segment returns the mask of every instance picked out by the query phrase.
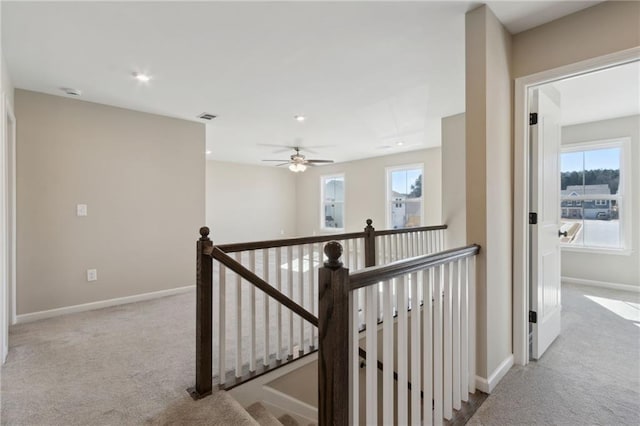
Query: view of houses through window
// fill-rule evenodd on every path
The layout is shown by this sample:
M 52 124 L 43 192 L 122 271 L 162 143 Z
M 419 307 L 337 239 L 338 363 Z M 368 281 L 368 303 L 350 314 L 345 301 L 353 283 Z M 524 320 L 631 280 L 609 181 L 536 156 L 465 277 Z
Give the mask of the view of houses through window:
M 321 229 L 344 229 L 344 175 L 334 175 L 332 176 L 325 176 L 321 177 L 322 198 L 322 218 Z
M 621 162 L 622 146 L 620 141 L 605 144 L 583 145 L 563 150 L 561 157 L 561 231 L 567 231 L 567 236 L 560 239 L 563 244 L 571 246 L 601 248 L 624 248 L 621 223 L 622 217 L 623 197 L 621 181 Z
M 422 210 L 423 194 L 422 189 L 423 169 L 422 165 L 416 165 L 387 169 L 388 192 L 388 226 L 393 229 L 400 228 L 421 226 L 422 222 Z

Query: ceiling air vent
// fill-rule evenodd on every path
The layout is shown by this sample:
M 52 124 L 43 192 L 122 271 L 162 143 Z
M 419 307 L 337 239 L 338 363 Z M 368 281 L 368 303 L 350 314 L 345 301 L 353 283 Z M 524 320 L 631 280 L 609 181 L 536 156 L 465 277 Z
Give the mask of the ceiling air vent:
M 206 120 L 210 121 L 217 117 L 217 116 L 212 114 L 206 113 L 202 113 L 202 114 L 197 117 L 204 120 Z

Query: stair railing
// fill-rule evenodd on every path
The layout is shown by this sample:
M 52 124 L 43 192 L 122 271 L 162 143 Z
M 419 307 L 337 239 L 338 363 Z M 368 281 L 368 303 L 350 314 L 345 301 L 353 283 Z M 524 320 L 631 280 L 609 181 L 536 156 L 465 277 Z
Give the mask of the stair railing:
M 352 271 L 413 256 L 440 251 L 444 245 L 444 232 L 446 225 L 377 231 L 373 228 L 371 220 L 366 220 L 367 227 L 361 232 L 220 245 L 215 246 L 209 237 L 209 228 L 203 227 L 200 231 L 201 237 L 197 244 L 196 347 L 196 386 L 189 391 L 195 399 L 211 394 L 214 381 L 220 388 L 229 389 L 295 359 L 317 351 L 318 343 L 317 316 L 319 311 L 318 300 L 317 272 L 323 261 L 322 243 L 338 240 L 343 248 L 343 261 Z M 358 321 L 360 329 L 364 327 L 364 317 Z M 316 323 L 304 312 L 316 317 Z M 359 312 L 363 312 L 364 306 L 359 306 Z M 364 300 L 364 292 L 359 300 Z
M 460 410 L 462 401 L 468 401 L 468 393 L 475 393 L 475 258 L 480 246 L 473 245 L 397 261 L 382 266 L 372 267 L 351 273 L 341 261 L 343 247 L 337 242 L 329 242 L 324 249 L 328 259 L 319 272 L 320 307 L 318 371 L 319 387 L 319 425 L 382 424 L 442 424 L 443 419 L 453 419 L 453 409 Z M 365 318 L 366 381 L 362 405 L 359 373 L 361 351 L 360 314 Z M 380 322 L 378 305 L 382 298 L 382 328 Z M 382 390 L 378 392 L 378 374 L 382 375 Z M 360 295 L 363 289 L 365 293 L 363 313 Z M 380 355 L 378 341 L 381 334 L 382 343 Z M 381 374 L 378 365 L 381 357 L 383 366 Z M 394 303 L 401 308 L 394 312 Z

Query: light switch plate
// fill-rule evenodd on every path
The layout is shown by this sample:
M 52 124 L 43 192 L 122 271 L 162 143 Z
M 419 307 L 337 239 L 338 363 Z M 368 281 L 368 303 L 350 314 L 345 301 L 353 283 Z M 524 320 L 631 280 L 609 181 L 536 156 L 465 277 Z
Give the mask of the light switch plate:
M 78 204 L 77 207 L 77 216 L 87 216 L 87 205 L 85 204 Z
M 97 281 L 97 269 L 88 269 L 87 272 L 87 281 L 89 282 L 93 281 Z

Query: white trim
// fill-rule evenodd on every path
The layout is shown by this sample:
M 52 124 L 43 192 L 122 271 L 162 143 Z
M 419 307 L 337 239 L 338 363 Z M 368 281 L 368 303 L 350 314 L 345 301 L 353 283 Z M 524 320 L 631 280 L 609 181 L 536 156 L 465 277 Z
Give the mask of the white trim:
M 266 405 L 278 407 L 295 418 L 301 417 L 305 419 L 309 419 L 312 421 L 304 421 L 303 424 L 313 424 L 317 423 L 317 408 L 297 399 L 293 396 L 281 392 L 269 386 L 270 383 L 278 378 L 288 374 L 313 362 L 317 362 L 318 356 L 317 352 L 291 362 L 284 366 L 242 384 L 228 391 L 244 408 L 255 402 L 260 401 Z
M 529 269 L 528 260 L 529 256 L 528 227 L 529 174 L 528 165 L 529 142 L 528 137 L 528 89 L 533 86 L 567 77 L 581 74 L 626 63 L 640 59 L 640 46 L 590 59 L 515 79 L 514 146 L 514 184 L 513 273 L 513 340 L 514 362 L 519 365 L 527 365 L 529 356 L 528 337 L 528 277 Z
M 10 182 L 11 182 L 9 203 L 11 209 L 10 213 L 9 234 L 11 238 L 10 257 L 11 274 L 10 279 L 10 290 L 11 295 L 10 304 L 10 325 L 16 324 L 17 300 L 16 294 L 17 288 L 17 246 L 16 242 L 17 238 L 17 208 L 16 199 L 17 189 L 16 185 L 17 177 L 16 171 L 17 121 L 12 106 L 6 97 L 5 102 L 6 113 L 5 115 L 12 123 L 12 133 L 8 142 L 10 173 Z
M 83 312 L 137 302 L 151 300 L 163 297 L 184 293 L 194 289 L 196 285 L 187 286 L 164 290 L 111 299 L 70 306 L 25 314 L 17 315 L 17 319 L 16 324 L 21 324 L 54 317 L 67 314 Z
M 325 232 L 330 232 L 339 233 L 345 231 L 346 223 L 346 181 L 345 174 L 343 171 L 342 173 L 338 173 L 320 176 L 320 231 Z M 343 209 L 342 213 L 343 225 L 341 228 L 330 228 L 325 226 L 326 224 L 324 196 L 325 187 L 324 183 L 326 179 L 330 179 L 333 178 L 342 178 L 343 186 Z
M 481 391 L 485 393 L 490 394 L 494 390 L 497 385 L 508 372 L 514 364 L 514 358 L 513 354 L 511 354 L 501 362 L 501 364 L 490 374 L 488 380 L 482 377 L 476 376 L 476 388 Z
M 310 424 L 316 423 L 318 418 L 318 408 L 306 403 L 267 385 L 262 388 L 263 393 L 262 398 L 264 403 L 281 410 L 281 413 L 273 413 L 278 417 L 284 414 L 288 414 L 294 417 L 302 417 L 305 423 Z
M 565 277 L 561 277 L 562 284 L 571 284 L 588 286 L 592 287 L 596 287 L 619 290 L 631 292 L 640 292 L 640 286 L 626 284 L 605 282 L 601 281 L 591 280 L 579 278 Z
M 582 253 L 598 254 L 611 255 L 630 256 L 635 251 L 628 249 L 621 249 L 611 248 L 595 247 L 573 246 L 570 244 L 563 244 L 562 242 L 560 246 L 562 251 Z

